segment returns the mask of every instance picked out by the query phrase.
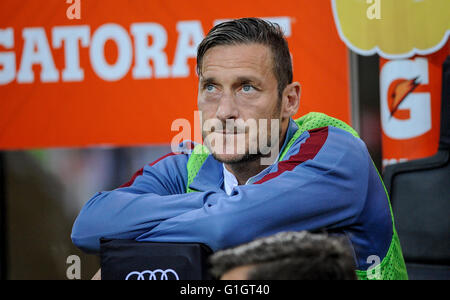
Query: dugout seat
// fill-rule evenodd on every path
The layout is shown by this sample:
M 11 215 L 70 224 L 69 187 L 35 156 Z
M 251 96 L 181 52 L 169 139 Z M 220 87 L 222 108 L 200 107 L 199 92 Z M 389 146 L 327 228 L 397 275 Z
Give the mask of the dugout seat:
M 433 279 L 450 279 L 450 141 L 450 56 L 448 56 L 443 66 L 442 98 L 440 138 L 438 152 L 432 157 L 395 164 L 386 167 L 383 174 L 384 181 L 390 197 L 396 227 L 402 248 L 408 272 L 409 278 L 414 280 Z
M 108 240 L 102 239 L 100 245 L 101 271 L 101 280 L 204 280 L 211 279 L 208 266 L 208 257 L 212 252 L 210 248 L 203 244 L 197 243 L 166 243 L 144 242 L 137 242 L 133 240 Z

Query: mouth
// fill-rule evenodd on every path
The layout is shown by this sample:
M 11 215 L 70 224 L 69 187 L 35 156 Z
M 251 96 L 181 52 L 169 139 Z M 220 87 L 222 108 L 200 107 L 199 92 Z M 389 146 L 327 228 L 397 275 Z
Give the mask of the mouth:
M 224 135 L 232 135 L 245 134 L 245 132 L 232 132 L 218 131 L 214 131 L 214 133 L 216 133 Z
M 231 135 L 246 134 L 248 132 L 247 128 L 241 128 L 243 129 L 237 128 L 229 130 L 213 130 L 212 133 L 215 133 L 225 135 Z

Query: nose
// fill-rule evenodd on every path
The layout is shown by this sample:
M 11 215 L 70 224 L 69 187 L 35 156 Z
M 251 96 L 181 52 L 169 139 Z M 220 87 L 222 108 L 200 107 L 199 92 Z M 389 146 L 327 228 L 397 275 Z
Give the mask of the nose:
M 229 119 L 236 119 L 239 117 L 238 108 L 236 104 L 236 102 L 232 94 L 228 93 L 224 93 L 223 97 L 220 100 L 216 113 L 216 117 L 220 120 L 225 121 Z

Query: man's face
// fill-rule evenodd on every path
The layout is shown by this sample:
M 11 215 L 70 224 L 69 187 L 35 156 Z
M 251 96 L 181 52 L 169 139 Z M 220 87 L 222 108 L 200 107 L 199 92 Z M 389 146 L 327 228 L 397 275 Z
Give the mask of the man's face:
M 261 155 L 260 141 L 264 140 L 265 145 L 270 146 L 270 141 L 279 143 L 280 123 L 277 129 L 270 120 L 274 119 L 280 121 L 280 106 L 278 92 L 277 80 L 273 72 L 273 60 L 270 48 L 260 44 L 253 43 L 236 45 L 216 46 L 208 50 L 204 56 L 199 80 L 198 107 L 202 114 L 202 133 L 205 143 L 216 159 L 225 163 L 236 163 L 252 159 Z M 276 133 L 271 135 L 272 126 Z

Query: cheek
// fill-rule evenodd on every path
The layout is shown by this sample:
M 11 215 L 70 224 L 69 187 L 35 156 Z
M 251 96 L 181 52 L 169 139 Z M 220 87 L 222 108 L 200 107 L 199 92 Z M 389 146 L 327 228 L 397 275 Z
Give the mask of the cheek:
M 216 119 L 216 109 L 212 107 L 208 106 L 202 107 L 199 106 L 199 110 L 201 115 L 201 119 L 203 123 L 208 120 L 215 119 Z
M 199 98 L 198 103 L 198 109 L 202 114 L 202 116 L 203 120 L 212 119 L 212 118 L 216 118 L 216 114 L 219 108 L 219 102 L 217 101 L 211 101 L 210 99 L 206 100 Z
M 270 120 L 277 117 L 272 108 L 268 105 L 264 106 L 255 106 L 249 107 L 244 111 L 246 112 L 242 112 L 242 118 L 246 120 L 249 119 L 253 119 L 259 122 L 259 120 L 266 120 L 270 122 Z
M 211 102 L 205 101 L 205 99 L 201 97 L 199 97 L 198 100 L 198 110 L 199 110 L 205 113 L 210 111 L 214 109 L 214 108 Z
M 246 108 L 247 111 L 255 115 L 259 115 L 261 118 L 265 118 L 267 116 L 272 116 L 275 109 L 276 109 L 277 103 L 278 102 L 276 96 L 275 98 L 272 94 L 266 93 L 254 99 L 250 99 L 247 101 L 242 103 Z

